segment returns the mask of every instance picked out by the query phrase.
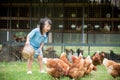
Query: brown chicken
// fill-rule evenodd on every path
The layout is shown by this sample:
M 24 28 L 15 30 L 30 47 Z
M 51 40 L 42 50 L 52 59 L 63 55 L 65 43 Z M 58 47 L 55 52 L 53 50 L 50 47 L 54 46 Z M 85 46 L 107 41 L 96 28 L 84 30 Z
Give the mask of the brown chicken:
M 13 39 L 17 42 L 24 42 L 26 40 L 26 36 L 25 35 L 21 37 L 14 35 L 13 34 Z
M 72 65 L 68 60 L 66 55 L 67 54 L 63 52 L 60 57 L 60 59 L 70 66 Z
M 54 51 L 53 46 L 51 46 L 47 48 L 43 51 L 44 54 L 48 54 L 50 50 L 51 52 L 53 49 Z
M 43 56 L 47 58 L 58 58 L 59 57 L 57 53 L 56 55 L 56 49 L 55 51 L 53 46 L 51 46 L 43 50 Z
M 85 70 L 84 69 L 84 59 L 81 57 L 79 57 L 72 55 L 71 60 L 72 58 L 72 65 L 69 70 L 68 75 L 70 77 L 76 79 L 83 77 L 84 75 Z
M 108 72 L 112 77 L 117 78 L 115 77 L 120 77 L 120 63 L 115 62 L 111 60 L 109 60 L 105 58 L 103 61 L 103 64 L 106 68 Z
M 57 60 L 53 59 L 47 59 L 46 66 L 47 68 L 46 69 L 47 73 L 54 77 L 54 78 L 58 78 L 63 75 L 63 72 L 61 67 L 59 65 L 58 67 Z
M 92 60 L 90 56 L 87 56 L 84 61 L 85 74 L 87 74 L 91 73 L 92 70 L 96 71 L 97 69 L 97 67 L 92 64 Z
M 102 64 L 101 58 L 99 52 L 95 52 L 92 57 L 92 62 L 95 66 L 98 65 Z
M 63 61 L 61 59 L 55 58 L 53 59 L 47 59 L 46 65 L 47 67 L 47 69 L 46 69 L 48 73 L 49 74 L 54 77 L 57 78 L 61 77 L 62 76 L 67 75 L 69 68 L 70 68 L 68 64 L 67 64 Z
M 103 63 L 103 59 L 107 56 L 105 56 L 105 52 L 102 51 L 99 55 L 100 55 L 101 65 Z

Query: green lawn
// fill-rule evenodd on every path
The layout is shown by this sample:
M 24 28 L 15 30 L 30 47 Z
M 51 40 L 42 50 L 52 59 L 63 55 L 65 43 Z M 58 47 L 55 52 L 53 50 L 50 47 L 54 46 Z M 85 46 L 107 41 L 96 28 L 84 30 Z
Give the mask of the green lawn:
M 27 70 L 27 63 L 25 62 L 0 62 L 0 80 L 54 80 L 54 78 L 53 78 L 49 75 L 46 73 L 41 73 L 39 72 L 39 68 L 37 63 L 35 60 L 32 67 L 33 74 L 29 74 L 31 75 L 26 74 Z M 78 80 L 120 80 L 120 78 L 115 78 L 117 79 L 112 78 L 107 72 L 104 66 L 102 65 L 96 67 L 99 69 L 95 72 L 96 71 L 91 72 L 91 74 L 87 75 L 84 77 Z M 62 77 L 58 80 L 70 80 L 70 78 L 66 77 Z

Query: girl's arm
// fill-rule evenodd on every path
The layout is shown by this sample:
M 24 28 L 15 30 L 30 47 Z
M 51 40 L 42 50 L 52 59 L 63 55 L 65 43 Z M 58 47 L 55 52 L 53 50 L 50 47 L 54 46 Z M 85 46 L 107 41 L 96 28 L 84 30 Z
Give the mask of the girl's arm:
M 43 50 L 42 49 L 44 45 L 44 43 L 41 43 L 40 46 L 39 50 Z
M 25 45 L 29 45 L 30 44 L 30 40 L 29 36 L 27 36 Z
M 30 44 L 30 39 L 35 35 L 36 31 L 36 29 L 34 29 L 27 35 L 26 42 L 25 44 L 28 45 Z

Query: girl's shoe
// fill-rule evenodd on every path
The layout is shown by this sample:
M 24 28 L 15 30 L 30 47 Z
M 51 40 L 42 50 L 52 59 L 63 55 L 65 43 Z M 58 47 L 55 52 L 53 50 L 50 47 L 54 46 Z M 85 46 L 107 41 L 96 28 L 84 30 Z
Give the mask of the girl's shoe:
M 41 70 L 40 73 L 47 73 L 43 70 Z
M 32 74 L 32 71 L 28 71 L 27 74 Z

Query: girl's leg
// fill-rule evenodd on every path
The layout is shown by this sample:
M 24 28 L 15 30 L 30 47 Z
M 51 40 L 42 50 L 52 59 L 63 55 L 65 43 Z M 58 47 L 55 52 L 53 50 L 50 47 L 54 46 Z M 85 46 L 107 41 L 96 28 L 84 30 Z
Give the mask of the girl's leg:
M 38 60 L 39 68 L 41 72 L 44 71 L 43 66 L 42 56 L 38 55 Z
M 28 72 L 26 73 L 31 74 L 32 73 L 31 69 L 33 61 L 33 57 L 30 57 L 28 60 Z

